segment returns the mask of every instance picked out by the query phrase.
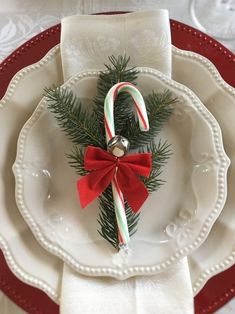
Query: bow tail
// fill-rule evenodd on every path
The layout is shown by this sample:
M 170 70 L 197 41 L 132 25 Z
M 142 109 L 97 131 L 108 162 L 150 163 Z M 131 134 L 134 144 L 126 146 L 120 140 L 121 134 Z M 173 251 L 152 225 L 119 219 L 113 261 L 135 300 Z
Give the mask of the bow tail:
M 77 181 L 77 189 L 79 196 L 81 207 L 84 208 L 88 205 L 100 195 L 108 186 L 111 182 L 115 172 L 115 167 L 112 165 L 102 169 L 96 170 L 88 174 Z
M 149 195 L 148 191 L 145 186 L 144 184 L 128 166 L 122 165 L 119 169 L 117 175 L 117 180 L 124 197 L 132 209 L 135 213 L 138 212 L 141 207 Z

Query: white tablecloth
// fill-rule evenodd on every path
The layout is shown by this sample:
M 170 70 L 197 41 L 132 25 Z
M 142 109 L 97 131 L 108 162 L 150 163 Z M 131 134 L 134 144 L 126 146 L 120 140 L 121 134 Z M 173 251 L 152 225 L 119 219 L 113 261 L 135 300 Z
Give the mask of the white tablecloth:
M 16 48 L 28 39 L 45 29 L 55 24 L 60 22 L 61 17 L 78 13 L 87 13 L 102 12 L 119 9 L 120 10 L 134 10 L 143 8 L 148 9 L 153 7 L 158 8 L 168 9 L 171 18 L 181 21 L 192 26 L 197 27 L 194 23 L 190 15 L 189 8 L 189 0 L 181 0 L 177 1 L 167 0 L 120 0 L 118 1 L 108 0 L 24 0 L 0 0 L 0 62 Z M 6 297 L 0 291 L 0 314 L 23 314 L 24 312 L 16 306 Z M 216 313 L 223 314 L 235 313 L 235 298 Z M 221 42 L 230 49 L 235 52 L 235 39 L 228 41 Z

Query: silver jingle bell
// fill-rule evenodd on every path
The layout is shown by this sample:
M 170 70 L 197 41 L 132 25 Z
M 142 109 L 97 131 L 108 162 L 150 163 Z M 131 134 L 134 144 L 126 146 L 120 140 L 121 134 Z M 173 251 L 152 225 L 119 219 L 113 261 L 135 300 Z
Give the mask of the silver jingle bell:
M 125 138 L 119 135 L 115 135 L 108 143 L 107 148 L 108 152 L 112 153 L 113 155 L 117 157 L 121 157 L 125 155 L 127 155 L 126 154 L 128 150 L 130 145 L 128 140 Z

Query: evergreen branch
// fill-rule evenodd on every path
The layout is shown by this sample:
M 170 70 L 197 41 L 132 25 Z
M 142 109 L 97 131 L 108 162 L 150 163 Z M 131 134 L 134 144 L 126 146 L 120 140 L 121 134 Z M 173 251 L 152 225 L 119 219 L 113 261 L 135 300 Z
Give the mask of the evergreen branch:
M 159 167 L 155 169 L 152 169 L 149 177 L 143 179 L 143 183 L 144 183 L 149 193 L 151 193 L 155 191 L 162 185 L 166 182 L 165 181 L 159 178 L 162 172 Z
M 55 116 L 57 120 L 59 125 L 62 129 L 75 144 L 84 146 L 91 145 L 99 146 L 105 148 L 105 142 L 104 138 L 100 137 L 99 131 L 97 133 L 98 124 L 97 117 L 93 114 L 89 114 L 89 112 L 83 108 L 81 104 L 79 99 L 72 93 L 74 92 L 61 88 L 53 88 L 49 89 L 45 89 L 45 95 L 48 102 L 48 107 Z
M 79 146 L 74 146 L 74 147 L 70 154 L 66 154 L 66 155 L 69 159 L 69 162 L 68 162 L 71 167 L 75 168 L 77 174 L 81 176 L 84 176 L 88 174 L 89 173 L 84 167 L 84 151 L 83 149 L 78 147 Z
M 139 124 L 135 116 L 133 116 L 127 120 L 125 125 L 121 133 L 125 137 L 130 141 L 130 148 L 135 149 L 148 143 L 154 140 L 154 139 L 163 126 L 169 119 L 173 111 L 173 104 L 176 103 L 177 99 L 172 97 L 171 91 L 167 90 L 162 93 L 153 93 L 149 95 L 145 98 L 145 102 L 148 115 L 149 123 L 149 132 L 142 132 L 139 127 Z
M 153 142 L 148 145 L 147 146 L 146 151 L 152 154 L 152 168 L 156 168 L 161 167 L 166 164 L 168 159 L 169 159 L 172 154 L 171 149 L 170 150 L 171 145 L 166 141 L 163 142 L 163 144 L 161 140 L 158 143 L 158 144 L 153 143 Z M 142 152 L 144 151 L 143 147 L 141 150 L 140 148 L 140 152 Z
M 110 55 L 109 60 L 111 64 L 109 65 L 105 64 L 107 71 L 102 73 L 102 80 L 106 80 L 105 79 L 109 82 L 111 81 L 112 85 L 113 85 L 118 82 L 125 82 L 123 81 L 131 82 L 135 81 L 139 72 L 134 68 L 136 67 L 128 68 L 128 64 L 130 61 L 130 57 L 123 56 L 119 56 L 116 58 L 115 56 L 111 56 Z
M 143 177 L 141 178 L 149 192 L 150 193 L 151 193 L 157 190 L 160 186 L 164 184 L 165 181 L 159 178 L 162 172 L 162 168 L 166 163 L 172 154 L 172 153 L 170 149 L 170 145 L 166 141 L 162 143 L 160 140 L 157 145 L 153 143 L 151 143 L 147 146 L 146 151 L 151 153 L 152 155 L 152 169 L 149 177 L 147 178 Z M 138 152 L 145 152 L 145 149 L 141 148 Z
M 127 219 L 129 233 L 130 237 L 136 233 L 138 224 L 140 217 L 141 212 L 134 213 L 130 206 L 129 206 L 127 202 L 125 202 L 126 211 L 126 215 Z

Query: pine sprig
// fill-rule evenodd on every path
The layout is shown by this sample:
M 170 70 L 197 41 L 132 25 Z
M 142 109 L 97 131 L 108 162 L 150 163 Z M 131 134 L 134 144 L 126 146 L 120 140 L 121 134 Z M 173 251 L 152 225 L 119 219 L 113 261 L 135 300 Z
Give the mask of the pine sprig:
M 162 142 L 161 140 L 157 143 L 159 144 L 156 144 L 153 142 L 147 145 L 146 149 L 143 149 L 143 148 L 138 151 L 143 152 L 150 152 L 152 155 L 152 168 L 156 168 L 161 167 L 165 165 L 172 154 L 171 147 L 171 145 L 166 141 Z
M 103 120 L 104 122 L 104 100 L 108 92 L 112 86 L 119 82 L 130 82 L 135 85 L 138 73 L 138 71 L 134 68 L 128 68 L 128 64 L 131 58 L 120 56 L 117 58 L 113 56 L 109 57 L 110 65 L 105 64 L 106 70 L 107 71 L 101 72 L 97 85 L 97 95 L 94 100 L 94 112 L 100 122 L 100 129 L 102 130 L 102 134 L 105 134 Z M 115 101 L 114 111 L 115 125 L 116 134 L 121 134 L 127 118 L 131 118 L 133 111 L 133 101 L 130 95 L 126 93 L 120 93 L 117 97 Z
M 147 178 L 142 178 L 143 181 L 145 185 L 149 192 L 150 193 L 151 193 L 157 190 L 160 186 L 164 184 L 165 182 L 164 180 L 159 177 L 162 173 L 162 169 L 164 165 L 165 165 L 172 154 L 170 147 L 170 145 L 166 141 L 162 143 L 163 142 L 159 141 L 158 144 L 151 143 L 147 146 L 146 151 L 151 153 L 152 155 L 152 169 L 149 177 Z M 144 149 L 142 149 L 141 152 L 144 152 Z
M 89 173 L 84 167 L 84 149 L 77 146 L 74 146 L 74 147 L 70 154 L 66 154 L 69 160 L 69 162 L 68 162 L 71 167 L 75 168 L 76 172 L 79 176 L 84 176 L 88 174 Z
M 120 56 L 116 59 L 113 55 L 109 60 L 111 64 L 106 66 L 106 71 L 100 74 L 97 85 L 97 95 L 94 100 L 93 112 L 85 110 L 80 101 L 72 92 L 64 89 L 57 88 L 47 89 L 46 94 L 48 102 L 48 107 L 55 116 L 59 124 L 75 145 L 71 153 L 67 155 L 70 165 L 75 168 L 77 174 L 83 176 L 90 172 L 84 170 L 84 146 L 93 145 L 106 149 L 104 122 L 104 100 L 110 88 L 116 83 L 126 81 L 136 84 L 138 72 L 135 68 L 129 68 L 128 65 L 130 58 Z M 154 141 L 157 134 L 168 120 L 173 111 L 173 105 L 177 101 L 169 91 L 161 93 L 152 93 L 145 98 L 145 102 L 148 114 L 150 128 L 149 132 L 144 132 L 140 131 L 138 122 L 133 110 L 133 99 L 126 93 L 120 93 L 116 99 L 114 109 L 115 127 L 116 133 L 125 137 L 130 141 L 131 149 L 141 152 L 150 152 L 152 155 L 152 170 L 149 178 L 140 178 L 145 184 L 149 192 L 156 191 L 164 182 L 160 177 L 164 165 L 171 155 L 170 145 L 166 142 L 155 144 Z M 118 248 L 118 230 L 113 199 L 111 184 L 102 194 L 99 198 L 99 207 L 100 211 L 98 221 L 100 228 L 98 231 L 100 235 L 116 248 Z M 129 232 L 130 236 L 136 232 L 139 219 L 140 219 L 140 213 L 134 213 L 126 201 L 125 206 Z
M 48 102 L 48 107 L 55 116 L 57 120 L 59 125 L 62 129 L 68 136 L 72 140 L 74 144 L 83 146 L 92 145 L 99 146 L 105 148 L 105 140 L 97 131 L 99 124 L 96 116 L 90 113 L 82 107 L 80 100 L 73 93 L 73 92 L 66 89 L 60 88 L 49 88 L 45 90 L 46 98 Z
M 177 99 L 173 97 L 173 96 L 169 90 L 167 90 L 162 93 L 157 93 L 153 92 L 145 98 L 145 102 L 148 115 L 149 123 L 149 132 L 143 132 L 140 130 L 138 122 L 135 116 L 132 116 L 126 120 L 126 124 L 123 129 L 121 134 L 125 137 L 129 139 L 130 143 L 131 149 L 135 149 L 141 146 L 145 145 L 151 141 L 153 141 L 156 136 L 159 132 L 163 126 L 169 119 L 173 111 L 173 106 Z

